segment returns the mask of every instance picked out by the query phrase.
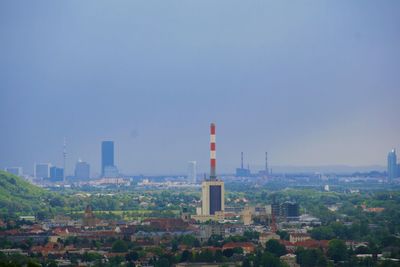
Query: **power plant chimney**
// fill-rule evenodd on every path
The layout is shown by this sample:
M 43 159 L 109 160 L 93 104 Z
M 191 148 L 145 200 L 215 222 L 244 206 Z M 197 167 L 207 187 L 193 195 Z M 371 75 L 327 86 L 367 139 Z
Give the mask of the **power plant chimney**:
M 268 165 L 268 152 L 265 152 L 265 174 L 268 175 L 269 174 Z
M 210 128 L 210 180 L 214 181 L 215 179 L 216 181 L 216 128 L 214 123 L 211 123 Z
M 241 152 L 241 168 L 242 170 L 244 165 L 243 164 L 243 152 Z

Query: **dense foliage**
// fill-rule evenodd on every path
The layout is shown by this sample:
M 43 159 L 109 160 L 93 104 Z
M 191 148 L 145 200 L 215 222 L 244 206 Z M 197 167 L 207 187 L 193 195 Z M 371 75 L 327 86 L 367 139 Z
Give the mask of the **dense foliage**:
M 63 200 L 55 194 L 33 185 L 21 178 L 3 171 L 0 171 L 0 214 L 7 215 L 17 212 L 21 212 L 31 214 L 45 209 L 49 206 L 57 206 L 61 207 L 64 206 Z

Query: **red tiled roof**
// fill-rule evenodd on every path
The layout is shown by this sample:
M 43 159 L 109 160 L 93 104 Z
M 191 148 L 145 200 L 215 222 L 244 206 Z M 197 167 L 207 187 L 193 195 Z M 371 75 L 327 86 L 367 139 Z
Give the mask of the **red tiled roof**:
M 290 236 L 297 237 L 306 237 L 311 236 L 309 234 L 305 233 L 290 233 Z
M 239 247 L 247 249 L 254 249 L 255 247 L 253 243 L 247 242 L 230 242 L 223 245 L 223 250 L 227 249 L 231 249 Z
M 325 249 L 329 246 L 328 245 L 329 240 L 316 240 L 310 239 L 304 241 L 293 243 L 286 240 L 280 240 L 279 242 L 284 245 L 288 248 L 293 247 L 315 248 L 321 248 Z

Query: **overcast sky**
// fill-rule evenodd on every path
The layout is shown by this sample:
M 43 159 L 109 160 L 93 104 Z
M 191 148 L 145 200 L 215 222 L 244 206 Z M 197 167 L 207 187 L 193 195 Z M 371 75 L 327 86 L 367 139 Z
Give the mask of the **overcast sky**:
M 93 174 L 100 171 L 100 142 L 105 139 L 115 140 L 116 165 L 124 172 L 149 174 L 186 172 L 188 160 L 197 160 L 200 172 L 208 170 L 209 144 L 209 122 L 217 124 L 217 172 L 231 172 L 240 162 L 240 152 L 244 150 L 246 163 L 263 166 L 264 151 L 270 152 L 270 165 L 386 165 L 387 152 L 393 147 L 400 147 L 400 1 L 244 1 L 226 0 L 132 1 L 34 1 L 2 0 L 0 6 L 0 166 L 23 166 L 26 172 L 32 172 L 34 162 L 50 162 L 61 165 L 63 137 L 68 139 L 68 173 L 72 173 L 75 162 L 80 158 L 91 163 Z

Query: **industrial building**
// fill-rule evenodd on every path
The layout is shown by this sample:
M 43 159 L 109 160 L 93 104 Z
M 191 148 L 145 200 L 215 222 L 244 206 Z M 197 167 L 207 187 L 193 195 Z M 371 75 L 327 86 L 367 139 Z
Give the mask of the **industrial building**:
M 248 168 L 244 168 L 244 155 L 242 151 L 241 154 L 241 167 L 236 169 L 236 176 L 239 177 L 247 177 L 251 175 L 251 172 L 249 166 Z

